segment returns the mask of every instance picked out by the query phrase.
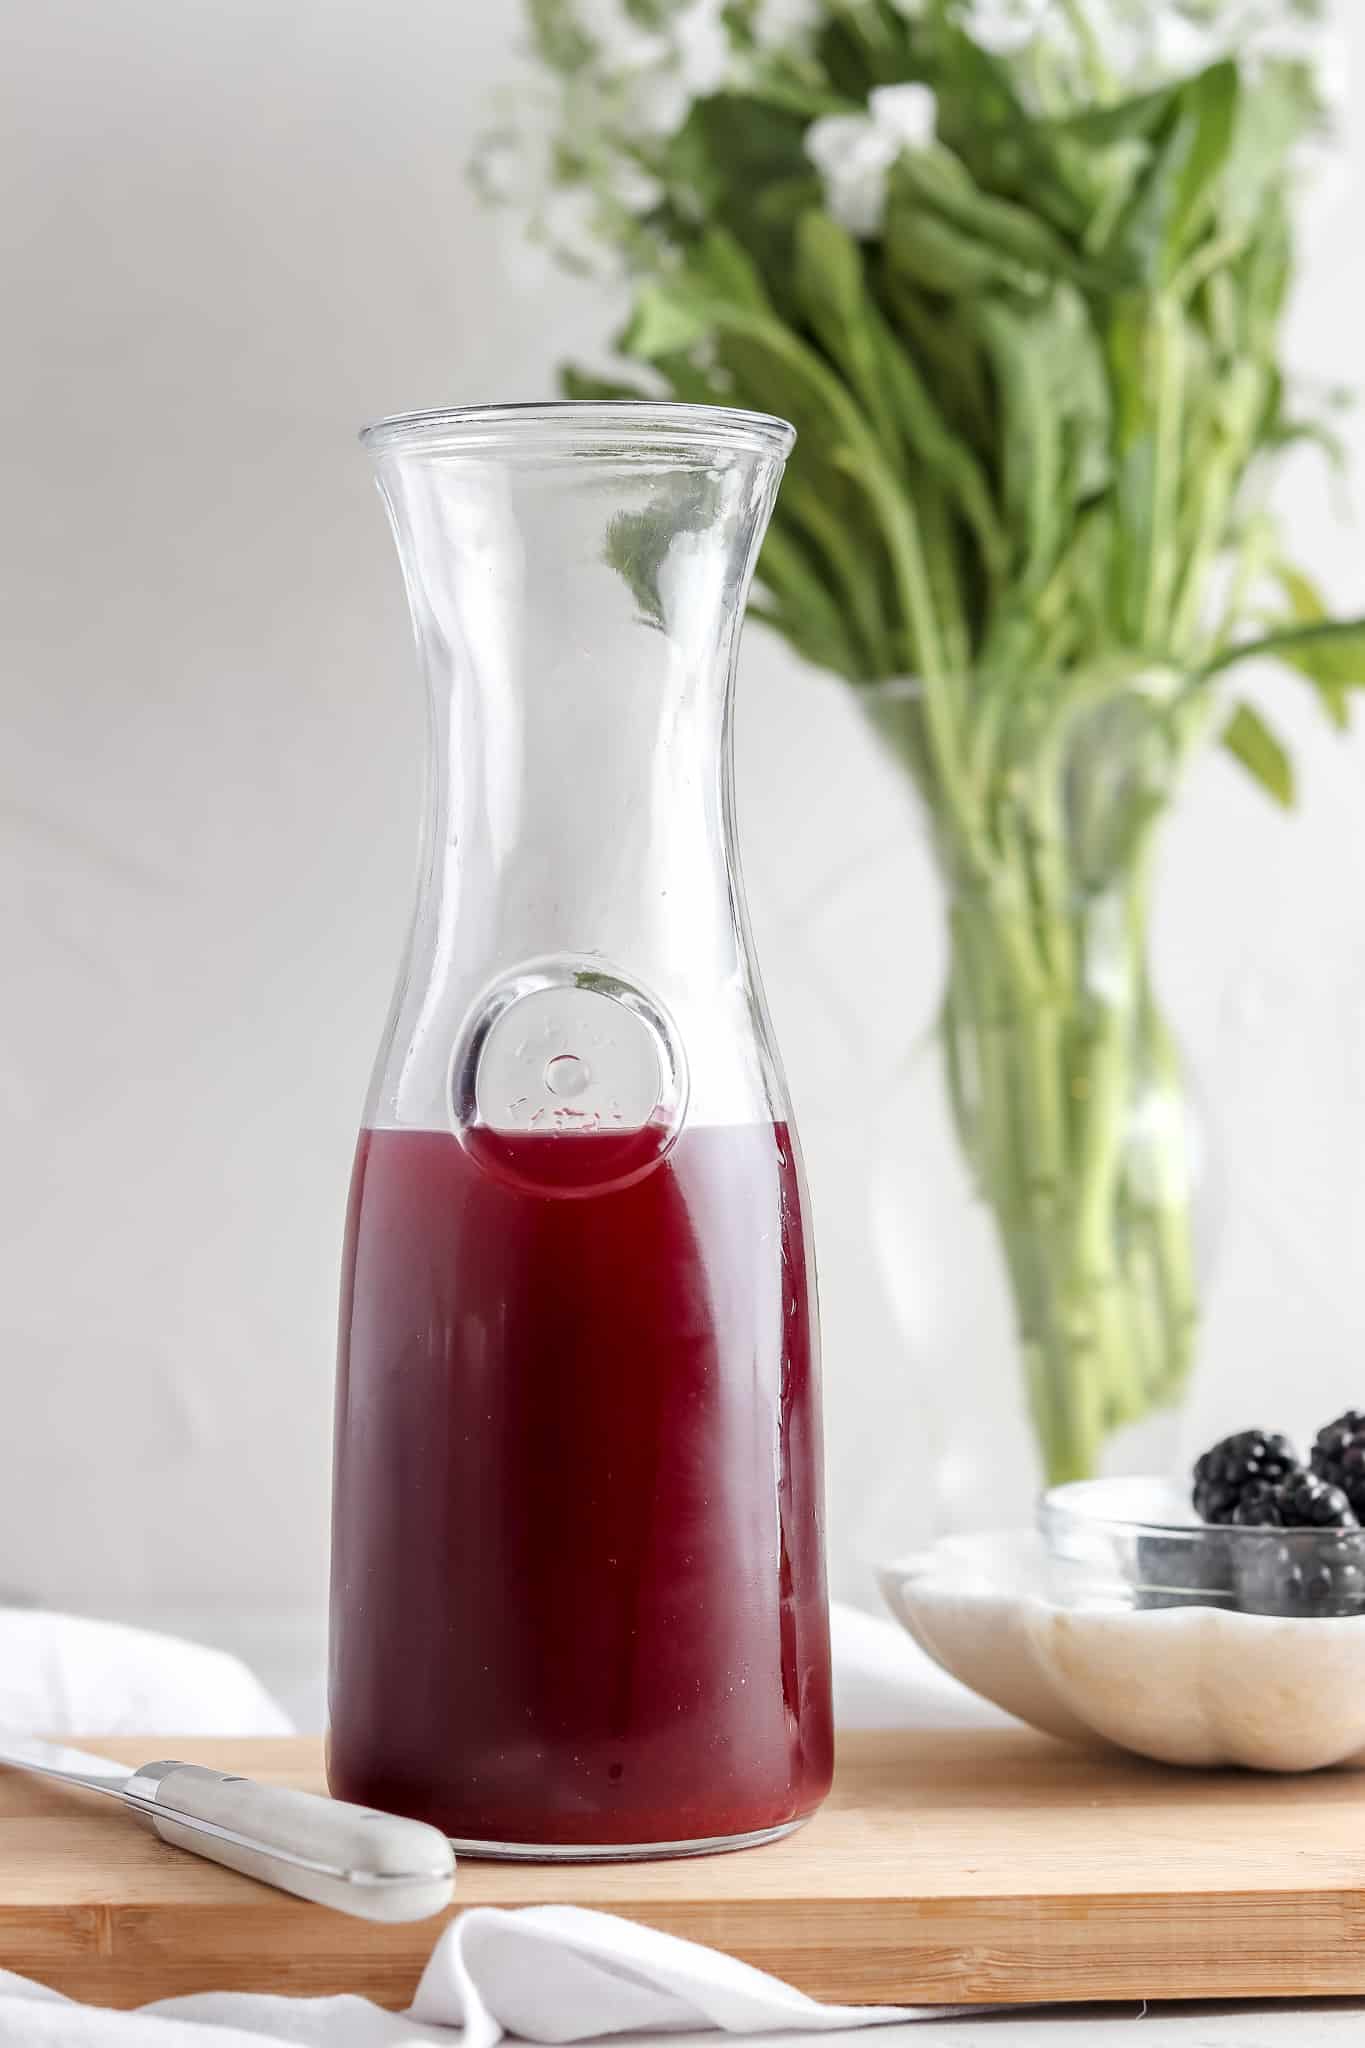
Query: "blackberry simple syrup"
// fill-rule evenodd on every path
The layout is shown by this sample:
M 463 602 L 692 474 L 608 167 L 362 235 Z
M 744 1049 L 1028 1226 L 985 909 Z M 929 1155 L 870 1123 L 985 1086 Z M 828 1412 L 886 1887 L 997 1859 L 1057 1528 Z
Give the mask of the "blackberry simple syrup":
M 789 1133 L 771 1125 L 683 1132 L 668 1157 L 632 1186 L 582 1199 L 494 1182 L 449 1133 L 366 1131 L 358 1149 L 346 1258 L 337 1439 L 332 1782 L 339 1797 L 430 1820 L 455 1838 L 555 1845 L 706 1841 L 762 1833 L 806 1816 L 828 1789 L 832 1757 L 828 1647 L 819 1538 L 820 1452 L 816 1367 L 799 1183 Z M 611 1142 L 589 1135 L 520 1138 L 547 1182 L 560 1155 Z
M 345 1243 L 334 1452 L 329 1782 L 339 1797 L 433 1822 L 469 1851 L 508 1856 L 625 1857 L 751 1846 L 797 1825 L 826 1794 L 832 1769 L 830 1658 L 823 1550 L 818 1328 L 807 1202 L 789 1103 L 753 954 L 735 838 L 732 732 L 736 651 L 750 577 L 793 435 L 782 422 L 718 407 L 586 403 L 416 415 L 384 423 L 366 435 L 398 545 L 427 694 L 428 757 L 417 906 L 357 1145 Z

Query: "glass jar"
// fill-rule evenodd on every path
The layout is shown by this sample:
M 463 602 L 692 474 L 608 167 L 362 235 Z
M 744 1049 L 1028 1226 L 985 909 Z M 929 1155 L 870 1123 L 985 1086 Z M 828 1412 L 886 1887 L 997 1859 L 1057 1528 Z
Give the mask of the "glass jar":
M 1149 962 L 1151 878 L 1159 831 L 1203 727 L 1178 674 L 1137 664 L 1089 677 L 990 676 L 961 685 L 997 708 L 961 808 L 921 803 L 943 899 L 948 973 L 932 1022 L 908 1037 L 905 1064 L 880 1102 L 869 1167 L 870 1227 L 875 1256 L 905 1348 L 907 1434 L 870 1485 L 863 1547 L 884 1558 L 938 1533 L 1029 1522 L 1043 1486 L 1108 1474 L 1172 1472 L 1198 1343 L 1200 1299 L 1219 1212 L 1206 1123 L 1155 988 Z M 915 788 L 925 783 L 924 691 L 908 680 L 865 688 L 860 697 L 875 731 Z
M 335 1448 L 329 1779 L 338 1796 L 423 1818 L 480 1854 L 623 1857 L 738 1846 L 786 1832 L 818 1805 L 831 1779 L 830 1665 L 822 1537 L 818 1332 L 801 1160 L 755 964 L 736 855 L 731 724 L 735 653 L 749 579 L 792 437 L 781 421 L 708 407 L 582 404 L 412 415 L 366 434 L 398 543 L 429 699 L 430 773 L 418 909 L 359 1138 L 346 1239 Z

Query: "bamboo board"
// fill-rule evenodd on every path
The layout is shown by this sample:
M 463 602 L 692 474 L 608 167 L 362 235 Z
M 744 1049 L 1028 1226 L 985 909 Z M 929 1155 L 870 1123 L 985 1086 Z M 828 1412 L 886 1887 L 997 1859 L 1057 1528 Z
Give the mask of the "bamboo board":
M 461 1861 L 456 1907 L 567 1902 L 617 1913 L 726 1950 L 824 1999 L 845 2002 L 950 2003 L 1303 1996 L 1365 1993 L 1365 1774 L 1327 1773 L 1297 1779 L 1185 1773 L 1113 1755 L 1083 1754 L 1023 1730 L 850 1736 L 843 1742 L 834 1796 L 815 1821 L 786 1841 L 740 1854 L 651 1864 L 544 1867 Z M 394 2008 L 407 2004 L 441 1923 L 379 1928 L 310 1906 L 168 1846 L 102 1800 L 0 1770 L 0 1963 L 80 1998 L 121 2006 L 212 1988 L 306 1994 L 360 1993 Z M 87 1744 L 133 1764 L 169 1754 L 269 1780 L 322 1789 L 320 1746 L 312 1739 L 99 1741 Z

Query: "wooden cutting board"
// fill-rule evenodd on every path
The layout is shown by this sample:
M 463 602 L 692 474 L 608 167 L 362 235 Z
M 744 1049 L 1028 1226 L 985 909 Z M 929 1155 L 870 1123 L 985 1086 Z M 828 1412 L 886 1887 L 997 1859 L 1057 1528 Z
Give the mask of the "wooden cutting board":
M 456 1907 L 563 1901 L 610 1911 L 722 1948 L 829 2001 L 913 2003 L 1365 1994 L 1365 1773 L 1288 1778 L 1186 1773 L 1120 1757 L 1083 1754 L 1023 1730 L 846 1737 L 833 1798 L 809 1826 L 781 1843 L 740 1854 L 651 1864 L 553 1867 L 461 1862 Z M 0 1770 L 0 1964 L 84 1999 L 122 2006 L 210 1988 L 310 1994 L 357 1992 L 395 2008 L 408 2003 L 440 1923 L 380 1928 L 304 1904 L 165 1845 L 104 1801 Z M 134 1763 L 171 1754 L 277 1782 L 323 1789 L 319 1744 L 310 1739 L 90 1741 L 87 1745 Z

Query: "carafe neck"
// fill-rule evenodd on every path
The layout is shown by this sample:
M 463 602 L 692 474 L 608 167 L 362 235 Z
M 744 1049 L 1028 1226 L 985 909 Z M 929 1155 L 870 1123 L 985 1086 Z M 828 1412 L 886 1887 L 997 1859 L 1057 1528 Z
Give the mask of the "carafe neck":
M 430 769 L 422 889 L 394 1037 L 405 1048 L 382 1082 L 397 1113 L 440 1097 L 453 1044 L 500 989 L 545 975 L 581 987 L 617 984 L 693 1049 L 735 1001 L 750 1019 L 759 1010 L 734 847 L 730 715 L 735 650 L 747 589 L 785 456 L 786 430 L 691 408 L 547 408 L 541 422 L 513 420 L 482 442 L 461 434 L 405 436 L 377 448 L 379 478 L 398 542 L 429 702 Z

